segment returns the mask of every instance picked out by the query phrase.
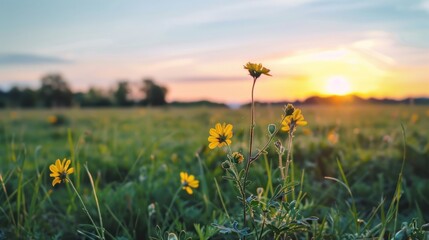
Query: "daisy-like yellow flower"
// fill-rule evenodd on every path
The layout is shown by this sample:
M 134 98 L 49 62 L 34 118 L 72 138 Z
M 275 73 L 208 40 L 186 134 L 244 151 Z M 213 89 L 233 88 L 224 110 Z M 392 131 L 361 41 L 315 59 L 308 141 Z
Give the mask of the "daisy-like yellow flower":
M 51 172 L 50 177 L 54 177 L 54 179 L 52 183 L 52 186 L 54 186 L 58 183 L 65 182 L 67 181 L 67 176 L 73 173 L 74 171 L 74 169 L 70 167 L 71 168 L 69 168 L 71 161 L 72 160 L 69 160 L 65 159 L 61 162 L 58 158 L 55 163 L 50 165 L 49 168 Z
M 246 69 L 248 70 L 250 75 L 256 79 L 260 77 L 262 73 L 263 74 L 268 76 L 272 76 L 269 74 L 270 70 L 262 66 L 262 64 L 258 63 L 260 64 L 252 63 L 248 62 L 245 66 L 244 64 L 244 69 Z
M 289 131 L 292 129 L 292 131 L 294 131 L 296 126 L 305 126 L 307 125 L 307 121 L 304 120 L 304 117 L 301 112 L 301 109 L 297 108 L 295 108 L 292 114 L 288 116 L 285 117 L 282 122 L 282 126 L 281 130 L 288 132 Z
M 213 149 L 217 147 L 221 147 L 232 144 L 230 139 L 231 139 L 233 135 L 232 128 L 233 130 L 233 125 L 224 123 L 223 124 L 217 123 L 215 126 L 215 128 L 211 128 L 209 131 L 210 136 L 208 137 L 209 145 L 209 149 Z
M 192 188 L 198 188 L 199 184 L 199 181 L 195 179 L 194 175 L 188 175 L 188 173 L 184 172 L 180 172 L 180 173 L 182 188 L 184 190 L 189 194 L 193 194 L 193 192 Z

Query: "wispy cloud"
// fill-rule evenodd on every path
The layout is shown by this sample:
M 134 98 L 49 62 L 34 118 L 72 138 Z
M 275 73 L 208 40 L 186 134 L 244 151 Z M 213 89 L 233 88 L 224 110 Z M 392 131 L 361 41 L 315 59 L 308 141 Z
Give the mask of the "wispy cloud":
M 3 65 L 28 65 L 49 64 L 62 64 L 71 63 L 71 61 L 69 60 L 64 59 L 56 57 L 33 54 L 11 53 L 9 54 L 0 54 L 0 66 Z

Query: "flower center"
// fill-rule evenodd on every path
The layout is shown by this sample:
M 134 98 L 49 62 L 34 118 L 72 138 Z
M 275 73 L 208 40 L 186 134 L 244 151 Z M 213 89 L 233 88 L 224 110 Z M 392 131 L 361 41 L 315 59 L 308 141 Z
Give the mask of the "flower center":
M 61 172 L 59 177 L 61 180 L 65 180 L 67 178 L 67 174 L 66 171 L 62 171 L 64 172 Z
M 189 185 L 187 181 L 183 181 L 182 185 L 184 186 L 182 187 L 187 187 Z
M 226 142 L 227 137 L 225 135 L 221 135 L 217 138 L 219 142 L 220 143 L 222 143 Z

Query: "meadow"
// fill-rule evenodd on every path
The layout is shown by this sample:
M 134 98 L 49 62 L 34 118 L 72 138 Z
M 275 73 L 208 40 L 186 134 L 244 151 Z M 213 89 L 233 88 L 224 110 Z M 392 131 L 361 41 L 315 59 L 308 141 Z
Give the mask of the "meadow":
M 234 184 L 224 179 L 225 171 L 222 165 L 226 158 L 226 148 L 208 149 L 209 129 L 219 122 L 233 124 L 232 145 L 235 151 L 248 155 L 250 108 L 233 109 L 219 108 L 163 108 L 15 110 L 0 110 L 0 173 L 1 179 L 0 204 L 0 239 L 97 239 L 93 226 L 82 208 L 81 203 L 68 182 L 52 186 L 49 167 L 57 159 L 70 159 L 74 170 L 70 177 L 98 226 L 99 219 L 90 179 L 84 167 L 85 163 L 92 176 L 107 239 L 193 239 L 237 239 L 237 235 L 224 233 L 219 226 L 230 226 L 235 221 L 240 222 L 241 205 Z M 298 183 L 288 194 L 289 201 L 300 198 L 299 215 L 307 218 L 305 228 L 286 237 L 294 239 L 407 239 L 411 236 L 428 237 L 426 230 L 429 219 L 429 108 L 425 106 L 403 105 L 367 105 L 337 106 L 301 105 L 300 109 L 309 125 L 297 128 L 294 134 L 291 174 L 291 181 Z M 247 193 L 268 198 L 275 195 L 277 185 L 281 182 L 274 143 L 250 168 Z M 267 125 L 273 123 L 280 127 L 282 108 L 278 106 L 256 106 L 255 117 L 256 121 L 254 144 L 255 151 L 263 145 L 268 137 Z M 199 186 L 190 194 L 181 189 L 180 172 L 187 172 L 199 180 Z M 274 139 L 285 143 L 288 134 L 280 131 Z M 259 238 L 254 233 L 248 239 Z M 405 163 L 401 172 L 404 155 Z

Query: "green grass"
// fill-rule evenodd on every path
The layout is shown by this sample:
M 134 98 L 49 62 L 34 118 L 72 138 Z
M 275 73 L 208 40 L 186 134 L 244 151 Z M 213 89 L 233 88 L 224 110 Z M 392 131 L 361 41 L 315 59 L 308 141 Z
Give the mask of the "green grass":
M 214 239 L 222 239 L 228 236 L 215 231 L 211 224 L 240 220 L 241 207 L 234 186 L 222 178 L 224 171 L 220 166 L 227 156 L 221 149 L 209 150 L 207 146 L 208 130 L 218 122 L 225 122 L 234 124 L 233 149 L 248 154 L 249 109 L 169 108 L 131 108 L 120 109 L 0 110 L 0 172 L 1 176 L 0 209 L 0 239 L 74 239 L 82 237 L 77 231 L 96 233 L 69 184 L 62 184 L 52 187 L 48 166 L 58 158 L 67 158 L 72 160 L 75 173 L 70 176 L 93 218 L 99 220 L 90 180 L 83 166 L 87 164 L 94 181 L 107 238 L 137 239 L 166 238 L 170 231 L 183 238 L 203 239 L 214 234 Z M 302 196 L 301 211 L 306 216 L 315 216 L 320 220 L 312 222 L 311 232 L 294 238 L 339 239 L 366 233 L 371 237 L 388 239 L 401 229 L 401 222 L 411 223 L 416 218 L 418 227 L 429 221 L 429 180 L 426 173 L 429 168 L 429 107 L 397 105 L 393 106 L 300 106 L 308 123 L 308 127 L 300 127 L 295 134 L 293 155 L 295 180 L 301 180 L 302 188 L 296 186 L 296 194 Z M 251 168 L 249 177 L 252 181 L 247 190 L 255 195 L 257 187 L 265 187 L 265 197 L 274 194 L 273 186 L 281 182 L 275 148 L 271 145 L 267 154 L 261 157 Z M 267 124 L 280 122 L 281 107 L 256 107 L 255 148 L 262 147 L 267 137 Z M 180 185 L 179 171 L 186 171 L 200 179 L 200 186 L 192 196 L 181 190 L 169 209 L 172 198 Z M 50 115 L 62 116 L 65 122 L 54 126 L 47 121 Z M 397 186 L 404 150 L 405 143 L 406 158 L 401 181 Z M 339 136 L 337 143 L 329 142 L 327 135 L 334 130 Z M 401 123 L 405 125 L 406 141 L 403 141 Z M 282 133 L 278 136 L 284 144 L 287 134 Z M 156 211 L 149 213 L 148 208 L 153 202 Z M 325 178 L 335 178 L 347 187 Z M 397 215 L 397 220 L 390 221 L 391 214 Z

